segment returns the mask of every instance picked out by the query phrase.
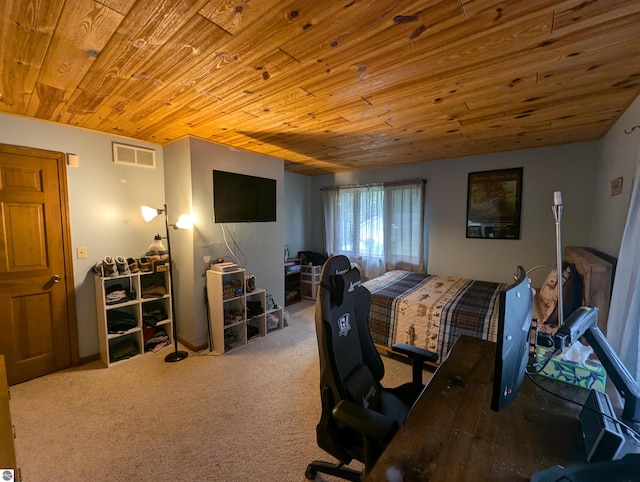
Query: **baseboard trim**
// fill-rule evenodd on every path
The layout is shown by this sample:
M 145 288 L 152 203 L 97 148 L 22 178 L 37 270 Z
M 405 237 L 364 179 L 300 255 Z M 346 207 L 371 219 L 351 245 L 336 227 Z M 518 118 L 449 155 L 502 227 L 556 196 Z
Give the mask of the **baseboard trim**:
M 187 342 L 179 337 L 178 338 L 179 343 L 185 347 L 189 350 L 193 352 L 198 352 L 208 348 L 208 344 L 204 343 L 204 344 L 197 345 Z M 96 353 L 79 359 L 78 365 L 82 365 L 96 361 L 100 360 L 100 354 Z
M 96 353 L 91 355 L 84 357 L 79 358 L 79 360 L 78 365 L 82 365 L 93 362 L 99 360 L 100 360 L 100 353 Z
M 193 352 L 198 352 L 208 348 L 208 344 L 204 343 L 205 344 L 195 345 L 182 339 L 179 336 L 178 339 L 179 343 L 188 349 Z

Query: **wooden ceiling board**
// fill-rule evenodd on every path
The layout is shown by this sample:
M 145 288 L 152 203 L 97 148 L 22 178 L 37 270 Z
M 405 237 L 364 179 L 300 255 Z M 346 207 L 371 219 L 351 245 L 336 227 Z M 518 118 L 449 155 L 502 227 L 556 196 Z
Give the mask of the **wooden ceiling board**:
M 119 14 L 126 15 L 134 4 L 136 0 L 100 0 L 101 4 Z
M 97 130 L 108 130 L 117 122 L 121 127 L 138 132 L 145 130 L 139 128 L 140 123 L 148 124 L 156 119 L 160 122 L 159 112 L 164 112 L 166 116 L 171 116 L 173 110 L 185 107 L 186 102 L 178 100 L 187 93 L 190 97 L 197 81 L 188 73 L 194 71 L 194 64 L 200 56 L 193 49 L 199 49 L 188 42 L 187 37 L 179 36 L 177 41 L 164 44 L 146 65 L 145 68 L 122 82 L 112 95 L 125 99 L 136 99 L 138 105 L 126 105 L 120 119 L 102 118 L 97 126 Z M 195 16 L 194 20 L 196 25 L 185 25 L 184 32 L 203 32 L 203 27 L 207 27 L 206 34 L 202 39 L 203 43 L 207 38 L 214 44 L 224 37 L 229 36 L 226 32 L 200 16 Z M 198 46 L 205 45 L 198 42 Z
M 141 1 L 135 3 L 123 21 L 115 31 L 106 47 L 98 56 L 93 67 L 82 80 L 70 100 L 70 108 L 77 112 L 91 113 L 110 95 L 115 92 L 133 76 L 137 74 L 170 37 L 185 26 L 190 18 L 205 4 L 206 0 L 193 1 L 179 0 L 166 0 L 162 2 Z M 85 120 L 90 128 L 98 129 L 96 120 L 90 117 Z
M 35 87 L 34 91 L 30 97 L 28 106 L 26 110 L 29 116 L 38 118 L 55 119 L 59 119 L 62 112 L 65 95 L 65 90 L 47 86 L 38 82 Z
M 264 15 L 245 27 L 241 34 L 231 36 L 229 40 L 218 52 L 222 57 L 228 57 L 233 61 L 226 65 L 218 65 L 216 70 L 212 70 L 208 80 L 202 83 L 203 88 L 222 86 L 229 88 L 233 91 L 238 91 L 242 92 L 248 88 L 245 86 L 246 74 L 237 78 L 233 78 L 238 72 L 248 70 L 259 71 L 265 57 L 278 50 L 281 43 L 280 39 L 294 34 L 298 28 L 295 22 L 297 14 L 292 18 L 288 17 L 292 14 L 288 9 L 288 4 L 281 4 L 271 1 L 272 7 L 269 11 L 269 15 Z M 317 5 L 317 1 L 307 0 L 303 5 Z M 263 78 L 264 71 L 260 71 L 255 77 Z M 290 3 L 301 4 L 301 2 L 289 2 Z M 223 72 L 220 67 L 226 67 Z
M 581 28 L 594 27 L 598 24 L 607 21 L 616 21 L 627 16 L 637 13 L 638 9 L 636 0 L 612 0 L 609 2 L 598 2 L 578 0 L 573 0 L 565 7 L 560 6 L 554 9 L 554 32 L 560 31 L 568 27 L 577 25 Z
M 408 48 L 398 52 L 393 62 L 380 58 L 374 58 L 362 63 L 366 66 L 366 76 L 357 84 L 347 84 L 341 81 L 337 82 L 339 89 L 348 90 L 348 95 L 359 95 L 367 98 L 376 92 L 393 89 L 398 84 L 425 83 L 425 77 L 429 82 L 447 78 L 460 72 L 481 71 L 486 75 L 488 62 L 495 63 L 507 63 L 509 68 L 520 68 L 527 60 L 518 58 L 522 53 L 536 46 L 543 38 L 539 33 L 541 19 L 537 18 L 529 28 L 534 32 L 531 39 L 527 41 L 522 33 L 523 26 L 518 22 L 524 22 L 528 20 L 520 17 L 516 25 L 510 25 L 511 31 L 483 38 L 481 43 L 472 33 L 481 27 L 477 26 L 465 33 L 469 34 L 457 39 L 451 38 L 457 34 L 453 31 L 443 31 L 444 39 L 429 39 L 430 48 L 424 49 Z M 318 95 L 328 94 L 341 98 L 341 90 L 333 90 L 331 84 L 320 87 L 308 84 L 307 89 Z M 550 29 L 552 19 L 549 15 L 549 23 L 543 30 Z M 504 69 L 490 69 L 493 73 Z M 405 53 L 404 57 L 400 56 L 400 52 Z M 422 43 L 428 39 L 419 39 Z
M 577 69 L 584 69 L 585 63 L 580 55 L 581 60 L 576 63 L 572 58 L 567 58 L 564 62 L 573 62 L 577 67 L 564 68 L 566 79 L 561 80 L 555 72 L 545 72 L 544 76 L 555 76 L 556 85 L 548 87 L 548 82 L 543 82 L 539 77 L 537 72 L 531 72 L 530 68 L 525 63 L 522 69 L 529 77 L 523 77 L 523 73 L 511 68 L 499 68 L 496 72 L 497 76 L 510 75 L 504 79 L 494 78 L 490 84 L 486 84 L 486 78 L 478 76 L 476 81 L 470 81 L 480 87 L 474 93 L 468 89 L 469 82 L 452 76 L 450 80 L 455 80 L 456 92 L 450 90 L 448 95 L 438 99 L 445 105 L 448 98 L 452 96 L 457 97 L 464 95 L 465 102 L 473 112 L 480 105 L 486 106 L 491 105 L 502 106 L 506 102 L 511 103 L 515 99 L 510 99 L 507 94 L 520 97 L 525 100 L 521 93 L 524 86 L 524 92 L 531 96 L 525 99 L 530 101 L 549 94 L 550 89 L 558 91 L 559 87 L 568 88 L 567 82 L 571 81 L 576 86 L 582 84 L 591 91 L 593 90 L 592 80 L 587 76 L 582 75 L 589 73 Z M 600 68 L 599 74 L 604 78 L 603 73 L 607 70 L 607 66 L 603 67 L 598 67 L 600 59 L 593 55 L 593 61 L 586 62 L 588 70 Z M 367 99 L 375 104 L 379 97 L 388 98 L 383 90 L 377 94 L 368 95 Z M 628 62 L 628 52 L 621 50 L 616 63 L 621 61 Z M 536 89 L 546 84 L 546 92 L 537 92 Z M 403 87 L 400 91 L 405 92 L 410 96 L 409 88 Z M 621 65 L 615 65 L 615 71 L 619 72 Z M 563 68 L 560 61 L 556 61 L 559 68 Z M 495 90 L 505 90 L 501 94 Z M 525 86 L 526 82 L 530 82 L 530 86 Z M 559 91 L 558 95 L 567 95 Z M 608 54 L 609 59 L 615 56 Z M 514 79 L 512 74 L 519 75 Z M 442 86 L 443 91 L 447 86 Z M 437 82 L 431 85 L 437 86 Z M 573 96 L 576 91 L 572 90 Z
M 142 67 L 135 70 L 128 80 L 115 94 L 126 97 L 137 99 L 144 102 L 176 86 L 194 85 L 205 75 L 212 63 L 219 61 L 216 49 L 231 37 L 225 30 L 217 26 L 201 16 L 197 15 L 189 20 L 171 39 L 164 43 Z M 138 80 L 150 80 L 152 85 L 146 85 Z
M 243 29 L 250 28 L 252 23 L 259 22 L 261 18 L 272 13 L 274 9 L 279 9 L 282 7 L 270 0 L 229 0 L 220 1 L 210 0 L 198 13 L 206 18 L 232 35 L 236 35 L 242 32 Z
M 91 0 L 77 0 L 74 2 L 65 4 L 61 13 L 60 19 L 51 40 L 47 55 L 58 61 L 45 63 L 38 76 L 38 83 L 63 90 L 75 89 L 122 21 L 124 16 Z M 79 16 L 83 20 L 78 24 L 74 18 L 74 14 Z
M 65 0 L 26 2 L 15 0 L 5 0 L 2 18 L 2 47 L 0 51 L 2 55 L 3 66 L 0 78 L 0 98 L 3 110 L 13 113 L 25 114 L 32 94 L 52 36 Z
M 293 75 L 291 78 L 295 78 Z M 278 87 L 281 88 L 281 86 Z M 359 73 L 358 75 L 360 75 Z
M 599 139 L 640 93 L 640 1 L 631 0 L 341 0 L 39 0 L 32 2 L 6 0 L 0 4 L 0 60 L 0 111 L 8 112 L 163 144 L 188 136 L 285 159 L 286 171 L 312 175 Z
M 354 61 L 354 52 L 362 53 L 352 47 L 367 44 L 366 52 L 381 48 L 390 49 L 389 42 L 405 41 L 406 37 L 399 34 L 404 31 L 408 34 L 416 27 L 407 26 L 408 21 L 393 22 L 396 17 L 408 18 L 407 12 L 413 12 L 417 5 L 426 2 L 406 1 L 391 2 L 350 2 L 343 6 L 338 2 L 329 2 L 334 8 L 330 10 L 323 10 L 323 18 L 314 18 L 313 13 L 303 15 L 304 33 L 287 41 L 281 47 L 301 62 L 317 62 L 330 69 L 344 63 L 346 57 L 350 63 Z M 437 8 L 451 5 L 455 7 L 455 2 L 438 2 Z
M 276 50 L 264 55 L 262 59 L 253 65 L 235 67 L 233 74 L 217 76 L 218 81 L 216 85 L 205 89 L 209 93 L 214 92 L 219 102 L 220 111 L 224 113 L 227 109 L 231 112 L 236 109 L 255 109 L 258 103 L 261 109 L 276 110 L 284 104 L 289 105 L 293 99 L 306 97 L 308 94 L 295 85 L 289 87 L 282 85 L 281 80 L 285 78 L 298 63 L 283 51 Z M 206 97 L 200 96 L 188 104 L 193 106 L 209 102 Z M 270 96 L 264 91 L 269 85 L 273 86 Z M 197 89 L 202 89 L 202 85 L 198 85 Z
M 91 0 L 80 0 L 72 4 L 65 4 L 57 27 L 47 53 L 59 63 L 50 62 L 45 64 L 39 73 L 35 91 L 31 97 L 26 115 L 42 118 L 56 118 L 62 104 L 68 97 L 67 92 L 72 92 L 91 67 L 99 52 L 104 48 L 112 33 L 124 17 L 113 10 Z M 79 26 L 71 23 L 72 16 L 66 9 L 76 9 L 83 20 Z
M 569 115 L 573 115 L 577 112 L 582 112 L 588 115 L 597 116 L 599 111 L 597 101 L 609 98 L 609 106 L 614 105 L 615 101 L 630 103 L 627 99 L 635 97 L 631 89 L 640 85 L 640 77 L 629 89 L 621 88 L 616 90 L 606 89 L 606 91 L 591 91 L 589 98 L 590 109 L 584 109 L 581 101 L 584 96 L 577 94 L 575 98 L 571 89 L 567 89 L 568 93 L 561 99 L 556 99 L 545 103 L 539 102 L 539 107 L 508 104 L 500 109 L 487 109 L 471 111 L 457 119 L 462 126 L 500 122 L 510 118 L 517 124 L 518 119 L 539 115 L 543 115 L 551 120 L 565 118 Z
M 507 52 L 499 61 L 494 58 L 492 61 L 496 68 L 492 71 L 500 74 L 504 72 L 512 72 L 516 69 L 526 69 L 531 76 L 536 73 L 529 67 L 529 63 L 525 57 L 520 62 L 516 59 L 521 56 L 521 52 Z M 383 97 L 388 96 L 388 91 L 383 89 L 379 89 L 379 85 L 387 83 L 385 79 L 380 79 L 372 77 L 371 83 L 371 91 L 361 90 L 355 92 L 375 104 L 376 96 Z M 486 71 L 484 63 L 480 63 L 476 68 L 465 64 L 461 72 L 469 72 L 474 70 L 478 71 L 477 80 L 483 84 L 488 84 L 486 74 L 482 76 L 482 71 Z M 438 77 L 455 80 L 455 74 L 452 72 L 433 72 L 434 63 L 427 60 L 424 61 L 428 63 L 430 74 Z M 413 84 L 419 86 L 423 85 L 416 82 L 408 81 L 396 90 L 400 93 L 405 93 L 409 85 Z M 416 63 L 412 65 L 416 71 L 416 76 L 425 69 L 420 64 Z M 522 75 L 518 72 L 518 76 L 511 79 L 522 83 Z M 462 82 L 456 82 L 456 90 L 458 90 Z M 454 62 L 446 62 L 446 64 L 459 65 Z M 441 99 L 440 96 L 434 95 L 434 99 Z M 367 85 L 364 81 L 358 86 Z M 515 62 L 523 67 L 514 66 Z M 549 61 L 555 61 L 554 55 Z M 353 92 L 351 85 L 348 91 Z M 332 92 L 334 96 L 339 94 Z M 394 77 L 398 74 L 392 73 Z M 431 86 L 436 82 L 431 82 Z M 407 71 L 406 67 L 403 71 Z M 499 65 L 503 63 L 506 65 Z
M 600 88 L 608 91 L 612 85 L 619 82 L 619 69 L 627 62 L 626 58 L 620 58 L 617 62 L 600 67 L 598 62 L 587 61 L 573 62 L 569 67 L 565 63 L 558 65 L 556 69 L 536 73 L 528 77 L 519 77 L 519 82 L 515 86 L 507 77 L 490 86 L 478 84 L 475 89 L 465 91 L 464 100 L 470 111 L 499 108 L 505 104 L 519 104 L 528 110 L 533 104 L 537 108 L 544 106 L 552 108 L 558 100 L 567 99 L 567 91 L 570 89 L 572 99 L 579 100 L 582 96 L 587 97 L 594 93 L 591 74 L 592 70 L 598 70 L 598 77 L 601 81 Z

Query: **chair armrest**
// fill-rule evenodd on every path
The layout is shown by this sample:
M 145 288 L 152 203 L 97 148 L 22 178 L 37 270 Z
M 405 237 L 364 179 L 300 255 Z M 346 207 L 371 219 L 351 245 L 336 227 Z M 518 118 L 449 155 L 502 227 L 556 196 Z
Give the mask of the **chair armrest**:
M 412 360 L 415 360 L 423 362 L 437 362 L 439 357 L 436 353 L 411 345 L 402 343 L 396 343 L 391 347 L 393 351 L 403 354 L 407 356 Z
M 391 346 L 393 352 L 399 353 L 405 355 L 411 360 L 412 368 L 412 379 L 414 384 L 422 384 L 422 378 L 423 362 L 437 362 L 439 357 L 436 353 L 412 345 L 401 343 L 397 343 Z
M 399 428 L 399 424 L 392 418 L 380 413 L 346 400 L 342 400 L 337 403 L 332 412 L 333 416 L 335 420 L 358 432 L 383 444 L 388 442 Z

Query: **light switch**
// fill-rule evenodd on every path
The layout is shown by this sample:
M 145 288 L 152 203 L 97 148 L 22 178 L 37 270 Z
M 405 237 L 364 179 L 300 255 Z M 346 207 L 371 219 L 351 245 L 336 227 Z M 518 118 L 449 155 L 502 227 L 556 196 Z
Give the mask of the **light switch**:
M 87 258 L 87 247 L 77 247 L 77 258 L 79 259 L 83 259 Z

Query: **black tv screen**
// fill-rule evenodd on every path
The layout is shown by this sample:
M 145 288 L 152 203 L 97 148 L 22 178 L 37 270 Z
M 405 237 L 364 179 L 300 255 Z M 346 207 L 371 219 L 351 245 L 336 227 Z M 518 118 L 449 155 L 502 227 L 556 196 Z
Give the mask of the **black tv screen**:
M 213 170 L 214 222 L 219 223 L 264 222 L 276 222 L 276 180 L 253 176 L 216 170 Z

